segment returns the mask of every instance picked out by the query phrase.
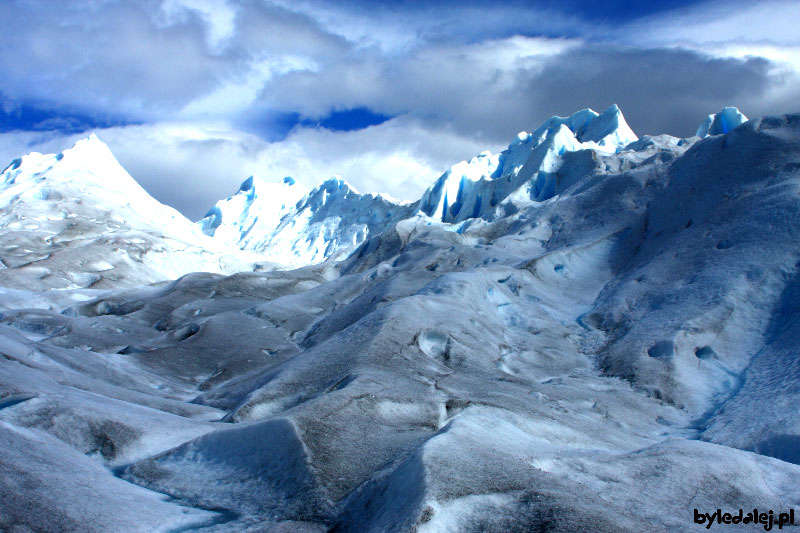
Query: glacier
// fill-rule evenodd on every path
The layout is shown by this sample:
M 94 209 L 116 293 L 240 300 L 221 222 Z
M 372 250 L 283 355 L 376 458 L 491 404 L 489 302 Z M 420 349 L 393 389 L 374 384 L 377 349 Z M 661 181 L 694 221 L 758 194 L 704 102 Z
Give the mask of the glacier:
M 177 211 L 156 201 L 128 174 L 101 140 L 93 135 L 58 154 L 32 153 L 13 161 L 0 175 L 0 286 L 10 288 L 41 289 L 100 289 L 139 285 L 176 278 L 191 271 L 232 272 L 270 267 L 263 259 L 239 250 L 223 246 L 202 234 L 194 224 Z
M 749 119 L 735 107 L 727 107 L 715 114 L 710 114 L 702 124 L 697 128 L 696 136 L 701 137 L 706 137 L 713 135 L 726 134 Z
M 308 191 L 289 180 L 273 183 L 252 177 L 195 225 L 145 195 L 95 137 L 58 156 L 28 155 L 5 169 L 0 194 L 0 439 L 0 531 L 463 531 L 701 531 L 693 512 L 800 511 L 798 300 L 800 281 L 800 113 L 748 119 L 730 107 L 710 117 L 694 137 L 635 136 L 616 105 L 602 113 L 583 110 L 519 134 L 501 154 L 483 153 L 451 167 L 414 203 L 359 192 L 337 176 Z M 142 264 L 119 261 L 114 250 L 144 249 Z M 763 531 L 763 524 L 739 524 L 734 530 Z
M 536 201 L 546 201 L 571 184 L 558 175 L 565 153 L 588 150 L 598 153 L 615 153 L 638 139 L 615 104 L 600 115 L 590 109 L 579 111 L 568 117 L 553 117 L 531 133 L 521 132 L 505 151 L 493 156 L 490 152 L 484 152 L 469 161 L 454 165 L 423 194 L 420 204 L 421 212 L 445 222 L 459 222 L 474 218 L 485 218 L 494 212 L 499 204 L 515 192 Z
M 298 267 L 322 262 L 332 256 L 346 254 L 365 241 L 368 235 L 381 232 L 395 222 L 407 217 L 415 212 L 415 204 L 400 201 L 383 194 L 361 194 L 341 177 L 335 175 L 308 192 L 288 176 L 279 184 L 249 178 L 243 182 L 236 194 L 214 205 L 206 216 L 197 222 L 204 233 L 217 239 L 224 245 L 256 253 L 266 260 L 289 267 Z
M 433 218 L 450 223 L 489 217 L 504 200 L 524 186 L 530 199 L 544 201 L 572 183 L 558 174 L 565 152 L 585 150 L 611 155 L 638 139 L 626 122 L 618 106 L 612 105 L 601 115 L 588 108 L 567 117 L 553 117 L 531 133 L 520 132 L 506 151 L 495 155 L 487 151 L 451 167 L 415 202 L 403 202 L 381 194 L 361 194 L 339 176 L 334 176 L 308 193 L 290 177 L 275 183 L 248 178 L 234 195 L 215 204 L 199 223 L 203 232 L 229 245 L 260 253 L 267 260 L 294 267 L 321 262 L 344 250 L 351 251 L 372 235 L 383 231 L 395 223 L 420 211 Z

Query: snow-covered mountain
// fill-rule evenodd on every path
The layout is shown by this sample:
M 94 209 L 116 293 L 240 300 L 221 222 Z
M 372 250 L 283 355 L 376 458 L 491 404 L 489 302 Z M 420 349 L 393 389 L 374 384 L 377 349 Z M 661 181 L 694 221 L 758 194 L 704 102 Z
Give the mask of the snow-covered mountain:
M 251 176 L 243 182 L 234 195 L 216 203 L 198 223 L 205 234 L 240 248 L 260 248 L 268 241 L 283 217 L 291 211 L 300 199 L 309 191 L 289 176 L 277 183 L 269 182 Z
M 235 246 L 258 254 L 266 260 L 293 267 L 319 263 L 343 250 L 351 252 L 370 235 L 381 232 L 391 225 L 413 213 L 416 205 L 402 202 L 380 194 L 361 194 L 343 179 L 337 176 L 325 181 L 308 193 L 290 177 L 279 183 L 257 181 L 251 177 L 243 183 L 235 195 L 215 204 L 206 216 L 198 222 L 204 233 L 220 240 L 230 246 Z
M 588 111 L 550 121 L 496 156 L 487 154 L 453 167 L 415 204 L 401 205 L 355 191 L 333 179 L 274 214 L 291 256 L 314 262 L 341 243 L 339 259 L 292 270 L 188 275 L 168 284 L 107 291 L 88 301 L 63 303 L 50 294 L 52 310 L 22 308 L 25 287 L 16 284 L 17 300 L 0 300 L 0 529 L 59 531 L 490 531 L 706 531 L 694 511 L 790 513 L 800 522 L 800 355 L 800 232 L 800 113 L 746 120 L 727 110 L 712 116 L 702 138 L 679 139 L 665 135 L 635 139 L 615 107 L 601 115 Z M 202 223 L 240 239 L 257 231 L 259 183 L 254 179 Z M 369 229 L 352 241 L 343 229 L 360 224 Z M 765 524 L 749 524 L 714 526 L 762 532 Z M 364 239 L 351 253 L 346 245 Z
M 197 227 L 177 211 L 156 201 L 122 168 L 104 143 L 93 135 L 58 154 L 29 154 L 12 162 L 0 176 L 0 286 L 30 289 L 87 288 L 103 289 L 137 285 L 171 279 L 194 271 L 231 272 L 250 269 L 255 258 L 233 249 L 227 250 L 198 231 Z
M 265 259 L 293 267 L 318 263 L 343 250 L 351 252 L 371 235 L 379 233 L 418 210 L 442 222 L 459 222 L 476 218 L 491 218 L 496 211 L 504 212 L 506 205 L 498 206 L 511 195 L 543 201 L 569 186 L 574 180 L 568 176 L 573 167 L 559 174 L 566 153 L 587 150 L 601 154 L 613 154 L 638 139 L 626 122 L 618 107 L 613 105 L 601 115 L 588 108 L 567 117 L 552 117 L 532 133 L 520 132 L 507 150 L 495 155 L 485 151 L 469 161 L 463 161 L 451 167 L 414 203 L 404 203 L 381 195 L 361 194 L 340 177 L 331 178 L 301 198 L 306 191 L 291 178 L 275 183 L 248 178 L 234 195 L 217 203 L 199 223 L 204 233 L 230 245 L 262 254 Z
M 553 117 L 531 133 L 521 132 L 505 151 L 495 155 L 487 151 L 466 162 L 461 162 L 447 170 L 424 194 L 420 202 L 420 211 L 443 222 L 458 222 L 477 217 L 486 218 L 491 216 L 502 202 L 512 194 L 540 201 L 550 198 L 573 183 L 563 178 L 572 168 L 560 173 L 567 152 L 590 150 L 596 153 L 615 153 L 638 139 L 626 122 L 618 107 L 614 105 L 600 115 L 590 109 L 585 109 L 565 118 Z

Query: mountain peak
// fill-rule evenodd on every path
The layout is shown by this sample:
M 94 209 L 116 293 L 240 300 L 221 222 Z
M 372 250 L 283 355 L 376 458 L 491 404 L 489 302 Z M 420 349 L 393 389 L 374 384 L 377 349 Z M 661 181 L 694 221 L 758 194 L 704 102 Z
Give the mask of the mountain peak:
M 269 182 L 252 175 L 242 182 L 235 194 L 214 204 L 198 223 L 203 233 L 210 236 L 217 236 L 243 247 L 256 223 L 271 227 L 275 226 L 282 217 L 291 210 L 308 191 L 301 185 L 297 184 L 293 178 L 287 177 L 279 182 Z
M 531 136 L 536 139 L 538 144 L 557 132 L 561 126 L 568 128 L 580 143 L 594 143 L 594 148 L 609 152 L 615 152 L 631 142 L 639 139 L 628 125 L 618 105 L 613 103 L 601 115 L 590 108 L 583 109 L 572 114 L 567 117 L 553 116 L 536 129 Z M 520 133 L 511 146 L 524 142 L 522 135 Z
M 26 280 L 29 287 L 94 288 L 161 281 L 199 270 L 226 271 L 218 256 L 216 243 L 200 234 L 195 225 L 171 207 L 162 204 L 149 195 L 118 162 L 107 145 L 94 134 L 57 154 L 31 153 L 15 160 L 0 176 L 0 237 L 19 251 L 14 263 L 7 253 L 0 261 L 23 265 L 33 257 L 40 275 Z M 237 252 L 231 252 L 231 263 L 239 266 Z M 16 276 L 12 268 L 5 276 Z M 23 236 L 27 231 L 36 237 Z
M 452 166 L 424 193 L 420 201 L 420 210 L 429 216 L 450 223 L 488 215 L 494 211 L 496 206 L 515 191 L 526 185 L 532 200 L 545 201 L 558 191 L 556 174 L 561 165 L 565 153 L 588 149 L 613 155 L 638 138 L 626 122 L 619 107 L 614 103 L 601 114 L 587 107 L 566 117 L 554 116 L 544 122 L 532 133 L 520 132 L 504 152 L 493 156 L 487 152 Z
M 15 160 L 3 172 L 3 184 L 8 187 L 25 183 L 24 189 L 30 194 L 34 194 L 34 190 L 39 187 L 50 186 L 55 183 L 67 184 L 71 183 L 80 184 L 85 187 L 97 187 L 98 194 L 109 195 L 121 195 L 128 203 L 152 200 L 146 192 L 128 173 L 117 160 L 107 145 L 94 134 L 76 142 L 72 147 L 55 154 L 44 154 L 33 152 Z
M 289 177 L 275 183 L 259 181 L 249 177 L 234 195 L 215 204 L 206 216 L 198 222 L 204 233 L 243 249 L 261 254 L 264 258 L 287 265 L 302 266 L 320 262 L 346 248 L 352 248 L 362 243 L 371 234 L 381 232 L 393 222 L 411 214 L 417 205 L 401 202 L 380 194 L 361 194 L 341 176 L 335 175 L 322 182 L 304 196 L 306 190 Z
M 635 142 L 638 138 L 627 123 L 620 109 L 617 104 L 613 104 L 604 111 L 604 112 L 593 119 L 579 138 L 580 142 L 595 142 L 601 147 L 617 150 L 632 142 Z
M 748 118 L 735 107 L 726 107 L 716 114 L 710 114 L 701 125 L 697 128 L 696 136 L 703 138 L 713 135 L 725 134 L 743 123 L 748 121 Z
M 590 108 L 585 108 L 574 113 L 566 117 L 554 116 L 545 121 L 532 133 L 532 137 L 536 139 L 540 143 L 552 133 L 556 131 L 563 125 L 572 131 L 576 138 L 580 138 L 584 133 L 591 122 L 600 115 Z
M 107 144 L 100 139 L 94 132 L 87 137 L 79 140 L 70 148 L 65 150 L 59 154 L 63 157 L 79 158 L 83 161 L 89 159 L 93 160 L 98 159 L 106 163 L 111 162 L 108 160 L 113 160 L 116 165 L 120 165 Z
M 252 175 L 242 182 L 239 188 L 238 192 L 244 192 L 252 190 L 254 187 L 254 178 Z
M 256 188 L 261 188 L 278 186 L 281 187 L 290 187 L 296 185 L 296 180 L 293 178 L 288 176 L 283 178 L 280 182 L 273 183 L 264 181 L 257 176 L 251 175 L 241 183 L 238 192 L 242 192 L 255 191 Z
M 337 191 L 341 191 L 341 194 L 346 194 L 350 192 L 357 194 L 360 194 L 358 190 L 343 178 L 338 175 L 334 175 L 329 178 L 318 185 L 309 195 L 313 195 L 319 191 L 326 191 L 329 195 Z

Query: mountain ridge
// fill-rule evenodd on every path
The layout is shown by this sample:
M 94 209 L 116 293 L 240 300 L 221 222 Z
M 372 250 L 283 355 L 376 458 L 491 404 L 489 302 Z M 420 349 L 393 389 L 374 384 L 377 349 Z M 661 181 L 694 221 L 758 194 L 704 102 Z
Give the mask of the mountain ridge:
M 214 204 L 203 218 L 193 225 L 175 210 L 156 201 L 121 167 L 105 144 L 94 134 L 59 154 L 30 154 L 12 162 L 3 172 L 2 194 L 7 204 L 24 200 L 26 194 L 45 197 L 59 187 L 78 186 L 82 191 L 91 190 L 98 206 L 114 207 L 118 221 L 124 221 L 123 210 L 139 229 L 156 228 L 162 237 L 185 243 L 197 251 L 183 268 L 176 262 L 162 275 L 155 264 L 146 280 L 166 279 L 195 270 L 229 272 L 233 269 L 294 268 L 322 262 L 335 255 L 340 261 L 368 239 L 418 211 L 444 224 L 471 224 L 476 219 L 502 218 L 530 202 L 542 202 L 562 192 L 588 173 L 606 165 L 608 172 L 639 164 L 655 154 L 687 149 L 695 140 L 660 136 L 639 140 L 627 124 L 616 103 L 600 114 L 586 108 L 566 117 L 551 117 L 531 133 L 520 132 L 503 152 L 493 155 L 487 151 L 450 167 L 414 202 L 400 201 L 379 193 L 361 194 L 343 178 L 334 175 L 308 191 L 289 176 L 277 183 L 250 176 L 241 184 L 235 194 Z M 727 108 L 709 116 L 697 131 L 704 136 L 723 133 L 747 120 L 736 108 Z M 105 275 L 96 273 L 79 282 L 59 267 L 67 287 L 78 288 L 97 284 Z M 14 263 L 20 265 L 42 260 L 49 252 L 42 250 L 26 254 Z M 213 254 L 219 254 L 229 249 L 229 266 L 214 263 Z M 19 229 L 19 222 L 7 222 L 7 229 Z M 48 173 L 56 172 L 46 186 L 42 184 Z M 198 262 L 204 248 L 213 252 Z M 95 223 L 99 218 L 89 214 L 84 218 Z M 39 215 L 56 219 L 55 214 Z M 26 184 L 16 183 L 23 176 Z
M 463 222 L 472 218 L 484 218 L 491 215 L 497 206 L 522 187 L 528 186 L 528 196 L 535 201 L 544 201 L 572 183 L 555 176 L 566 151 L 589 150 L 612 154 L 639 139 L 626 123 L 619 107 L 615 104 L 600 114 L 586 108 L 567 117 L 551 117 L 531 133 L 520 132 L 505 151 L 495 156 L 486 151 L 469 160 L 453 165 L 414 202 L 401 202 L 380 194 L 362 195 L 339 177 L 330 178 L 305 195 L 306 206 L 279 210 L 276 219 L 288 219 L 272 228 L 274 220 L 263 226 L 257 239 L 250 238 L 249 231 L 256 222 L 253 216 L 242 218 L 242 214 L 258 203 L 258 199 L 242 200 L 244 184 L 236 195 L 216 204 L 205 218 L 199 222 L 207 234 L 211 234 L 209 228 L 223 225 L 229 235 L 222 238 L 245 249 L 264 253 L 271 260 L 294 266 L 319 262 L 350 245 L 350 249 L 359 245 L 370 235 L 384 230 L 400 216 L 410 216 L 412 204 L 427 215 L 448 223 Z M 314 235 L 290 236 L 287 231 L 299 219 L 307 218 L 314 208 L 325 204 L 310 199 L 324 191 L 339 190 L 341 184 L 368 203 L 375 203 L 387 215 L 383 224 L 364 213 L 351 220 L 331 221 L 315 226 Z M 246 205 L 242 209 L 222 215 L 222 202 L 232 202 L 238 196 L 236 202 Z M 293 253 L 282 256 L 278 249 L 290 249 Z M 291 195 L 282 205 L 292 203 L 297 199 Z M 343 236 L 335 235 L 341 229 Z
M 385 211 L 394 203 L 396 212 L 406 214 L 409 205 L 418 204 L 421 211 L 444 222 L 462 222 L 468 219 L 489 216 L 495 206 L 526 184 L 531 199 L 542 201 L 553 195 L 564 183 L 553 179 L 565 152 L 587 149 L 604 153 L 615 153 L 639 139 L 627 124 L 618 106 L 614 104 L 601 114 L 586 108 L 567 117 L 551 117 L 531 133 L 522 132 L 497 156 L 485 151 L 473 158 L 453 165 L 414 202 L 400 201 L 379 193 L 362 194 L 337 175 L 324 181 L 311 190 L 306 189 L 289 177 L 277 183 L 251 176 L 242 183 L 234 195 L 217 202 L 197 224 L 203 233 L 225 245 L 263 253 L 277 247 L 268 245 L 271 237 L 298 249 L 298 239 L 272 234 L 286 215 L 300 218 L 325 205 L 321 198 L 342 187 L 368 202 L 378 202 Z M 122 168 L 99 138 L 94 133 L 73 148 L 52 156 L 30 154 L 14 161 L 4 171 L 5 181 L 10 180 L 15 166 L 34 157 L 50 158 L 50 166 L 76 149 L 93 150 L 94 165 L 103 160 L 108 175 L 117 177 L 122 195 L 108 201 L 125 205 L 135 198 L 139 202 L 138 211 L 156 211 L 153 222 L 168 229 L 177 224 L 182 233 L 187 233 L 184 218 L 143 198 L 150 197 Z M 312 243 L 292 256 L 280 257 L 276 252 L 266 252 L 267 256 L 286 261 L 288 266 L 300 266 L 323 260 L 344 246 L 334 243 L 327 252 Z M 386 229 L 376 221 L 344 220 L 346 237 L 335 241 L 361 243 L 368 233 Z M 711 115 L 697 132 L 707 136 L 709 130 L 719 133 L 722 126 L 712 127 L 712 123 L 724 123 L 727 130 L 747 119 L 733 107 Z M 523 177 L 504 187 L 497 178 L 513 178 L 524 170 Z M 297 205 L 304 197 L 307 205 L 303 207 Z M 329 224 L 322 233 L 334 231 Z M 334 200 L 349 196 L 341 193 Z M 307 240 L 320 240 L 309 235 Z

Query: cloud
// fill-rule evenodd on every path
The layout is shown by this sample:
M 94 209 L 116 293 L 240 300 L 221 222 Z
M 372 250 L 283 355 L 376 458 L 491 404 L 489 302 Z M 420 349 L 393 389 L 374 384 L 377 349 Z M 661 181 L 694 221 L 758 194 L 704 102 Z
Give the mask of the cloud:
M 520 79 L 517 85 L 531 97 L 530 106 L 535 109 L 549 108 L 563 114 L 582 107 L 604 108 L 611 103 L 619 104 L 629 123 L 639 135 L 666 133 L 683 137 L 692 135 L 702 117 L 727 105 L 737 105 L 749 116 L 787 112 L 784 101 L 776 95 L 782 90 L 799 87 L 797 76 L 775 75 L 771 61 L 761 58 L 722 58 L 684 49 L 642 49 L 614 46 L 582 46 L 553 59 L 540 71 L 526 80 Z
M 607 98 L 608 91 L 648 85 L 635 79 L 647 69 L 634 66 L 626 73 L 618 72 L 619 60 L 682 59 L 681 54 L 668 56 L 659 50 L 677 46 L 700 54 L 747 59 L 755 49 L 774 61 L 795 59 L 797 10 L 790 3 L 773 1 L 755 5 L 712 2 L 637 19 L 619 26 L 604 25 L 594 11 L 579 8 L 574 2 L 559 10 L 556 2 L 525 3 L 511 2 L 499 6 L 476 2 L 403 3 L 321 2 L 314 0 L 224 0 L 143 0 L 139 2 L 72 2 L 62 10 L 49 9 L 45 0 L 30 0 L 3 5 L 0 29 L 7 45 L 0 48 L 0 91 L 9 97 L 120 115 L 128 121 L 224 120 L 272 139 L 281 133 L 272 130 L 269 118 L 279 113 L 319 119 L 335 111 L 364 107 L 388 116 L 407 114 L 420 120 L 472 131 L 474 136 L 490 142 L 555 112 L 568 113 L 560 104 L 525 92 L 543 68 L 564 75 L 556 63 L 586 56 L 577 51 L 598 49 L 595 65 L 584 65 L 596 82 L 616 80 L 596 73 L 604 68 L 623 75 L 623 82 L 594 87 L 603 97 L 570 99 L 583 108 L 590 101 L 625 100 L 625 92 Z M 677 74 L 664 81 L 681 94 L 696 74 L 692 69 L 663 65 Z M 704 83 L 696 83 L 691 94 L 698 95 Z M 701 94 L 695 101 L 715 100 Z M 569 82 L 581 82 L 578 71 Z M 691 66 L 704 62 L 691 56 Z M 672 83 L 679 73 L 687 77 Z
M 57 102 L 63 105 L 126 113 L 134 117 L 148 118 L 211 89 L 220 73 L 230 68 L 227 63 L 207 52 L 202 23 L 194 19 L 171 23 L 167 30 L 157 27 L 153 12 L 158 13 L 158 4 L 152 1 L 100 3 L 77 2 L 55 10 L 50 2 L 31 0 L 5 4 L 0 26 L 6 44 L 0 48 L 0 73 L 4 92 L 19 99 Z
M 235 29 L 236 7 L 226 0 L 164 0 L 161 5 L 161 10 L 167 20 L 178 19 L 195 14 L 200 16 L 207 28 L 206 32 L 207 44 L 214 51 L 221 51 L 230 41 L 234 35 Z
M 800 44 L 800 35 L 797 30 L 800 25 L 800 10 L 795 0 L 770 0 L 757 2 L 737 0 L 715 0 L 684 8 L 644 18 L 626 25 L 616 33 L 615 39 L 642 47 L 656 47 L 672 45 L 692 46 L 707 43 Z
M 403 58 L 385 62 L 367 60 L 349 61 L 333 68 L 325 68 L 315 72 L 294 72 L 270 82 L 263 90 L 263 95 L 274 107 L 297 110 L 305 115 L 318 116 L 337 108 L 367 107 L 376 112 L 391 116 L 409 114 L 420 120 L 469 132 L 476 138 L 492 139 L 505 138 L 510 130 L 518 131 L 529 125 L 530 116 L 522 102 L 526 97 L 515 84 L 521 75 L 539 72 L 548 60 L 582 44 L 578 40 L 537 38 L 515 36 L 506 38 L 461 45 L 432 45 Z M 321 91 L 320 87 L 333 87 L 335 91 Z
M 717 57 L 707 52 L 678 48 L 643 49 L 635 47 L 567 39 L 516 37 L 465 45 L 430 46 L 399 63 L 373 65 L 356 64 L 318 72 L 296 72 L 275 80 L 266 87 L 278 107 L 299 109 L 313 115 L 331 107 L 363 105 L 386 115 L 410 114 L 420 121 L 452 127 L 486 143 L 499 143 L 515 131 L 533 128 L 553 114 L 566 115 L 588 106 L 599 110 L 618 102 L 633 128 L 648 134 L 668 133 L 680 136 L 690 136 L 703 116 L 729 105 L 737 105 L 750 115 L 787 112 L 791 93 L 799 87 L 797 74 L 761 57 Z M 336 93 L 318 94 L 320 85 L 338 88 Z
M 579 9 L 564 8 L 564 2 L 534 2 L 508 1 L 503 3 L 472 1 L 401 2 L 375 2 L 354 0 L 335 2 L 320 0 L 274 0 L 273 3 L 313 20 L 327 32 L 340 36 L 360 49 L 376 49 L 384 56 L 392 57 L 437 44 L 467 44 L 510 37 L 514 35 L 572 37 L 587 33 L 593 26 L 583 18 Z
M 246 91 L 253 92 L 273 75 L 312 65 L 317 60 L 347 55 L 348 46 L 342 39 L 324 32 L 314 21 L 262 1 L 212 2 L 205 0 L 145 0 L 134 2 L 72 2 L 58 10 L 45 0 L 27 0 L 2 4 L 0 20 L 0 34 L 4 42 L 0 52 L 0 90 L 11 97 L 124 114 L 137 119 L 156 120 L 178 116 L 188 106 L 205 98 L 218 103 L 226 95 L 236 98 L 243 93 L 230 93 L 235 87 L 257 86 Z M 240 111 L 250 104 L 244 97 L 234 108 Z M 224 116 L 231 110 L 224 108 L 215 111 L 217 116 Z
M 795 0 L 772 0 L 753 2 L 715 0 L 654 16 L 646 17 L 628 24 L 605 36 L 615 41 L 640 48 L 682 48 L 702 52 L 717 57 L 746 59 L 760 57 L 770 60 L 774 68 L 796 73 L 800 70 L 800 34 L 797 30 L 800 25 L 800 10 Z

